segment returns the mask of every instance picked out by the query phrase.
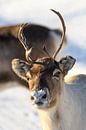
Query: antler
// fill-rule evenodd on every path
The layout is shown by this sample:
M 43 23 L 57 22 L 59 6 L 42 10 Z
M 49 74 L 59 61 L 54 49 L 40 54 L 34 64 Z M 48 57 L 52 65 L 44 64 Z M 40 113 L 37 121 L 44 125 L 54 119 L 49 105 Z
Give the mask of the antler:
M 25 50 L 25 55 L 27 60 L 29 60 L 33 62 L 36 62 L 32 60 L 34 59 L 31 59 L 30 54 L 33 48 L 32 47 L 30 48 L 28 47 L 26 39 L 24 35 L 23 34 L 23 30 L 25 27 L 30 26 L 31 26 L 31 24 L 29 25 L 27 22 L 26 24 L 22 24 L 20 27 L 18 34 L 18 37 Z M 47 51 L 45 45 L 43 47 L 44 53 L 43 51 L 44 55 L 46 53 L 50 58 L 50 56 Z M 39 48 L 39 50 L 40 50 L 40 49 Z M 42 50 L 41 49 L 41 51 L 42 51 Z
M 25 50 L 25 55 L 28 62 L 28 60 L 32 61 L 32 60 L 29 55 L 31 52 L 32 50 L 33 49 L 28 47 L 26 39 L 24 35 L 23 34 L 23 29 L 28 26 L 30 26 L 28 27 L 32 26 L 27 23 L 21 25 L 18 33 L 18 37 Z
M 18 37 L 23 46 L 25 50 L 26 59 L 28 62 L 28 60 L 32 62 L 33 63 L 38 64 L 42 64 L 39 62 L 37 62 L 31 59 L 30 54 L 32 50 L 33 49 L 28 47 L 26 39 L 23 34 L 23 29 L 27 26 L 32 26 L 27 23 L 26 24 L 22 24 L 20 27 L 18 35 Z M 61 42 L 59 48 L 58 48 L 53 56 L 53 58 L 54 60 L 56 56 L 60 50 L 63 44 L 64 39 L 65 35 L 66 28 L 65 25 L 63 18 L 60 13 L 52 9 L 50 10 L 52 11 L 59 16 L 60 19 L 63 27 L 63 32 Z M 52 58 L 49 53 L 48 54 L 45 44 L 43 47 L 44 52 L 48 55 L 48 57 Z
M 28 48 L 27 44 L 26 39 L 23 35 L 23 33 L 22 33 L 24 28 L 27 26 L 29 26 L 29 24 L 27 23 L 25 24 L 23 24 L 21 25 L 18 33 L 18 37 L 23 46 L 26 51 L 28 50 Z M 31 25 L 30 24 L 30 26 L 31 26 Z
M 19 30 L 18 35 L 19 40 L 23 46 L 25 50 L 26 61 L 27 60 L 28 61 L 29 60 L 33 65 L 33 63 L 38 64 L 42 64 L 39 62 L 35 62 L 32 58 L 31 60 L 30 54 L 32 50 L 32 46 L 31 48 L 28 47 L 26 39 L 24 35 L 23 34 L 23 29 L 28 26 L 31 26 L 31 23 L 30 25 L 27 23 L 21 25 Z
M 65 33 L 66 29 L 64 20 L 61 14 L 58 12 L 52 9 L 50 10 L 52 11 L 59 16 L 60 19 L 62 24 L 63 30 L 63 32 L 60 45 L 59 48 L 58 48 L 53 56 L 54 60 L 55 59 L 57 54 L 58 54 L 62 47 L 64 41 L 65 35 Z

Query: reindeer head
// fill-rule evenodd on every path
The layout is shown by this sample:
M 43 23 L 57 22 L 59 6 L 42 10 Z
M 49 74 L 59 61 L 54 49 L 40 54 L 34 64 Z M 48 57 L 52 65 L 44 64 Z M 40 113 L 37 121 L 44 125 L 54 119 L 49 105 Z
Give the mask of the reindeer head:
M 52 11 L 54 12 L 59 16 L 62 22 L 63 28 L 63 33 L 61 42 L 60 46 L 55 53 L 53 57 L 50 56 L 47 51 L 44 45 L 44 51 L 47 53 L 48 57 L 44 57 L 36 60 L 37 61 L 34 61 L 30 59 L 28 51 L 32 51 L 30 50 L 28 50 L 26 45 L 23 43 L 26 49 L 26 58 L 28 61 L 28 62 L 18 59 L 14 59 L 12 62 L 12 68 L 15 73 L 21 78 L 27 81 L 29 85 L 30 95 L 30 97 L 32 104 L 39 108 L 43 109 L 45 108 L 49 108 L 53 106 L 57 102 L 57 98 L 58 100 L 63 86 L 62 84 L 63 84 L 64 77 L 67 73 L 73 66 L 75 62 L 75 59 L 70 56 L 67 56 L 63 58 L 59 61 L 56 61 L 55 58 L 60 49 L 61 49 L 63 42 L 65 34 L 65 26 L 64 21 L 60 13 L 53 10 Z M 29 58 L 30 60 L 28 60 Z

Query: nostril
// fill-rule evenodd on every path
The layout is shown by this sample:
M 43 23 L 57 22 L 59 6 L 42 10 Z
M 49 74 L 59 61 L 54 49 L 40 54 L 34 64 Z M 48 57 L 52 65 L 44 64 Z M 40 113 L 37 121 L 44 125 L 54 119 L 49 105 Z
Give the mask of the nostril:
M 47 95 L 45 94 L 41 97 L 44 99 L 46 99 Z
M 34 98 L 35 97 L 31 96 L 31 100 L 34 100 Z

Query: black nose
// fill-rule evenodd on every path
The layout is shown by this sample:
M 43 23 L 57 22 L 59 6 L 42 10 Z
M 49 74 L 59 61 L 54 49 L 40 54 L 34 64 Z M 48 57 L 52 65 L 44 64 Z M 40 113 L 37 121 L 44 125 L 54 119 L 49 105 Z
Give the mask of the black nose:
M 45 94 L 47 93 L 43 94 L 39 93 L 41 94 L 35 94 L 30 97 L 30 98 L 33 102 L 35 99 L 35 101 L 39 99 L 46 99 L 47 98 L 47 94 Z
M 46 99 L 47 95 L 48 94 L 44 94 L 42 97 L 42 99 Z
M 34 100 L 34 96 L 30 96 L 32 97 L 29 99 Z

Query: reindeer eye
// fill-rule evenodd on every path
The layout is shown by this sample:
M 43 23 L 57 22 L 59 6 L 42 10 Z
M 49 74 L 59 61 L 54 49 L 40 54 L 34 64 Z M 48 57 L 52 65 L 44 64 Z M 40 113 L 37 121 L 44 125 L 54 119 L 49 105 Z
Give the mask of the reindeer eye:
M 27 72 L 26 77 L 27 77 L 27 81 L 28 80 L 32 78 L 32 76 L 30 72 Z
M 61 72 L 59 70 L 55 69 L 53 72 L 53 78 L 59 78 L 59 76 Z
M 58 77 L 60 74 L 60 72 L 58 72 L 53 75 L 54 76 Z
M 29 77 L 27 77 L 27 80 L 29 80 Z

